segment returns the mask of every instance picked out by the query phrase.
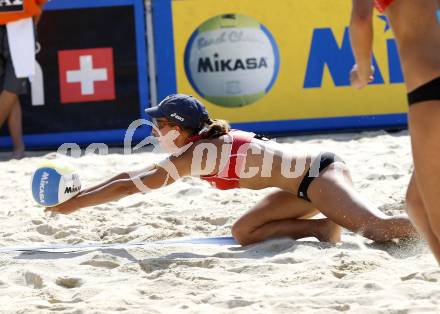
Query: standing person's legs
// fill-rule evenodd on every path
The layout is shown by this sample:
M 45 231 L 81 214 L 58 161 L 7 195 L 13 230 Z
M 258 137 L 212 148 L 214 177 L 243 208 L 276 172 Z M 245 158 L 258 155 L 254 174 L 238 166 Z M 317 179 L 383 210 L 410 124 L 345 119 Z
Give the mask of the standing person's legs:
M 438 240 L 431 227 L 426 209 L 417 186 L 415 172 L 410 181 L 408 188 L 406 197 L 407 207 L 407 212 L 412 222 L 416 227 L 418 231 L 428 243 L 438 262 L 440 263 L 440 241 Z
M 22 137 L 22 113 L 19 99 L 19 95 L 26 93 L 26 86 L 27 78 L 17 78 L 12 61 L 6 34 L 3 34 L 3 45 L 2 45 L 4 61 L 3 66 L 4 66 L 3 85 L 3 90 L 0 95 L 0 127 L 8 118 L 8 125 L 13 144 L 13 151 L 14 157 L 19 158 L 23 156 L 25 148 Z
M 0 94 L 0 128 L 3 124 L 8 118 L 11 113 L 13 106 L 17 103 L 18 99 L 18 95 L 14 93 L 10 92 L 6 90 L 3 90 Z
M 14 149 L 13 150 L 13 158 L 20 159 L 24 157 L 25 146 L 23 142 L 22 133 L 22 111 L 20 101 L 17 99 L 11 110 L 8 120 L 8 125 Z
M 409 114 L 409 124 L 413 153 L 414 164 L 416 176 L 417 187 L 423 201 L 432 231 L 436 236 L 438 241 L 440 241 L 440 100 L 435 100 L 431 101 L 427 101 L 415 104 L 410 107 Z
M 435 256 L 440 264 L 440 165 L 438 165 L 440 154 L 440 26 L 436 12 L 439 8 L 440 0 L 428 0 L 418 1 L 402 0 L 389 7 L 387 14 L 390 20 L 398 45 L 408 93 L 408 99 L 410 104 L 408 116 L 414 163 L 414 176 L 411 181 L 407 191 L 408 212 L 412 220 L 422 235 L 428 242 Z
M 0 76 L 1 74 L 0 84 L 0 128 L 9 116 L 12 108 L 18 97 L 15 93 L 6 91 L 5 88 L 6 78 L 9 65 L 10 61 L 9 62 L 10 57 L 9 48 L 7 41 L 6 27 L 2 24 L 0 27 Z

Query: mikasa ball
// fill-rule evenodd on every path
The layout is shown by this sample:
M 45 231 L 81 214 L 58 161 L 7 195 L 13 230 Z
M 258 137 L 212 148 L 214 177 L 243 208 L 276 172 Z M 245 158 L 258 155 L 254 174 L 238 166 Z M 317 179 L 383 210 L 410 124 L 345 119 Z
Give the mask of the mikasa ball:
M 80 192 L 81 186 L 79 176 L 75 171 L 73 167 L 63 162 L 48 162 L 40 165 L 34 172 L 31 179 L 31 186 L 33 198 L 39 204 L 46 207 L 56 206 L 68 200 Z
M 237 14 L 226 14 L 208 19 L 194 31 L 186 47 L 184 57 L 186 74 L 194 90 L 202 97 L 214 104 L 225 107 L 237 107 L 249 105 L 264 97 L 275 83 L 279 68 L 279 54 L 276 42 L 269 30 L 257 20 L 251 17 Z

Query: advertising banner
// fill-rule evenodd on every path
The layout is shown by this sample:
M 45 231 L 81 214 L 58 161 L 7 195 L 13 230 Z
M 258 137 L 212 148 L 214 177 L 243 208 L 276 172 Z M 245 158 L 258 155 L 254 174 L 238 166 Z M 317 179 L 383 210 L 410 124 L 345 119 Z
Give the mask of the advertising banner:
M 174 54 L 174 62 L 167 56 L 158 56 L 158 79 L 165 78 L 159 85 L 159 96 L 164 96 L 165 91 L 173 92 L 172 88 L 167 89 L 162 86 L 174 86 L 178 92 L 191 94 L 203 100 L 212 116 L 229 120 L 239 127 L 263 132 L 317 131 L 331 129 L 382 127 L 403 127 L 406 122 L 406 99 L 402 73 L 395 40 L 386 17 L 378 12 L 374 13 L 375 40 L 373 61 L 376 69 L 375 79 L 368 88 L 358 91 L 350 87 L 349 73 L 354 63 L 354 59 L 350 44 L 348 27 L 351 10 L 351 1 L 259 0 L 187 0 L 183 1 L 155 1 L 163 18 L 167 18 L 165 7 L 169 6 L 172 29 L 164 28 L 174 40 L 167 45 L 162 38 L 157 43 L 159 47 L 172 47 Z M 174 71 L 175 76 L 168 74 Z
M 68 142 L 83 144 L 95 142 L 122 143 L 127 128 L 132 121 L 144 117 L 143 109 L 148 106 L 148 93 L 144 7 L 143 0 L 118 0 L 104 1 L 82 0 L 53 0 L 48 3 L 38 26 L 37 43 L 37 73 L 29 87 L 29 93 L 22 98 L 24 139 L 28 147 L 53 147 Z M 149 135 L 149 129 L 145 128 L 136 133 L 138 137 Z M 0 141 L 2 148 L 10 144 L 9 138 L 2 137 Z

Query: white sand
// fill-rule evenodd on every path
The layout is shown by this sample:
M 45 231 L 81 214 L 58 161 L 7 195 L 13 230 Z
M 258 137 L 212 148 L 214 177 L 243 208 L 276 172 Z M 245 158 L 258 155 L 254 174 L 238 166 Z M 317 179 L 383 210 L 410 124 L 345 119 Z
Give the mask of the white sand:
M 149 245 L 139 248 L 60 254 L 38 254 L 0 253 L 0 313 L 107 313 L 119 311 L 126 313 L 271 313 L 432 313 L 440 311 L 440 271 L 425 244 L 379 246 L 345 231 L 342 244 L 336 246 L 312 241 L 275 240 L 245 248 L 209 245 Z M 1 183 L 0 204 L 0 247 L 22 245 L 71 244 L 97 242 L 111 243 L 205 236 L 229 236 L 232 222 L 269 191 L 242 190 L 219 191 L 196 179 L 187 178 L 162 190 L 83 210 L 69 216 L 45 215 L 30 197 L 29 176 L 42 159 L 54 157 L 53 153 L 24 159 L 0 162 Z M 343 156 L 351 168 L 356 186 L 386 213 L 399 213 L 404 209 L 403 200 L 410 173 L 411 163 L 409 139 L 406 132 L 393 135 L 376 132 L 370 133 L 281 139 L 293 149 L 331 150 Z M 118 153 L 105 156 L 91 155 L 73 160 L 86 187 L 123 170 L 132 169 L 163 156 L 150 153 L 141 153 L 126 157 Z

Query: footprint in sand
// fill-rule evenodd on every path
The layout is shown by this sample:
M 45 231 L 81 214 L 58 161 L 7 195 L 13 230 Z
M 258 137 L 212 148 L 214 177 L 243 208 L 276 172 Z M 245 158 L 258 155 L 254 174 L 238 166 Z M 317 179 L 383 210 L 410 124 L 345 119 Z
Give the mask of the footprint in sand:
M 42 220 L 37 219 L 34 219 L 30 221 L 35 225 L 40 225 L 44 223 Z
M 305 262 L 307 261 L 303 259 L 290 256 L 282 256 L 280 257 L 276 257 L 271 259 L 270 261 L 271 263 L 280 264 L 296 264 Z
M 182 221 L 180 219 L 173 217 L 163 217 L 163 221 L 164 219 L 165 221 L 170 223 L 174 225 L 182 225 Z
M 383 290 L 383 287 L 376 283 L 372 282 L 368 283 L 367 282 L 364 286 L 365 289 L 376 291 Z
M 255 303 L 255 302 L 245 300 L 241 299 L 233 299 L 235 300 L 231 300 L 227 301 L 227 305 L 229 309 L 231 309 L 239 307 L 244 307 L 249 306 Z
M 72 304 L 83 302 L 83 299 L 79 297 L 76 297 L 71 300 L 63 300 L 59 298 L 52 295 L 49 295 L 48 298 L 48 302 L 51 304 Z M 84 312 L 77 310 L 79 311 L 78 313 L 82 313 Z M 74 312 L 71 313 L 77 313 L 76 311 Z
M 95 267 L 103 268 L 112 269 L 116 268 L 120 266 L 120 263 L 114 260 L 114 258 L 110 256 L 100 255 L 95 255 L 94 257 L 87 261 L 80 263 L 80 265 L 87 265 Z
M 127 235 L 129 234 L 137 229 L 137 227 L 114 227 L 110 229 L 107 231 L 111 234 L 122 235 Z
M 339 272 L 335 271 L 331 271 L 331 272 L 335 278 L 340 279 L 341 279 L 347 275 L 346 273 Z
M 176 199 L 187 197 L 196 196 L 202 195 L 203 191 L 201 188 L 196 188 L 190 187 L 192 188 L 188 188 L 180 190 L 175 194 Z
M 40 289 L 44 286 L 42 277 L 39 275 L 28 271 L 24 273 L 24 278 L 26 286 L 29 286 L 34 288 L 35 289 Z
M 418 274 L 419 273 L 412 273 L 406 276 L 402 277 L 401 278 L 402 281 L 407 281 L 415 278 Z
M 211 225 L 216 226 L 222 226 L 226 224 L 228 222 L 229 218 L 227 217 L 214 217 L 203 216 L 199 217 L 195 217 L 191 219 L 193 221 L 200 222 L 205 222 Z
M 419 272 L 409 274 L 409 275 L 402 277 L 401 278 L 402 281 L 406 281 L 414 279 L 419 280 L 430 282 L 436 282 L 440 281 L 440 271 L 434 271 L 430 272 L 426 272 L 418 273 Z
M 41 234 L 44 235 L 50 236 L 53 235 L 59 231 L 59 229 L 53 227 L 47 224 L 42 224 L 37 226 L 36 231 Z
M 329 307 L 332 308 L 335 310 L 343 312 L 349 311 L 351 307 L 349 306 L 351 305 L 346 304 L 342 304 L 340 305 L 336 305 Z
M 149 274 L 155 271 L 160 270 L 166 269 L 170 267 L 170 265 L 174 263 L 175 262 L 171 260 L 159 259 L 147 259 L 149 260 L 144 260 L 139 263 L 139 264 L 141 268 L 145 273 Z
M 156 271 L 161 270 L 183 266 L 189 267 L 204 268 L 208 269 L 213 268 L 218 265 L 218 261 L 211 259 L 176 259 L 172 260 L 158 259 L 147 259 L 149 260 L 142 260 L 139 264 L 141 268 L 145 273 L 149 274 Z
M 227 217 L 202 217 L 201 220 L 204 221 L 205 221 L 212 225 L 217 226 L 222 226 L 226 224 L 228 222 L 229 218 Z
M 150 295 L 149 298 L 151 300 L 162 300 L 163 298 L 154 294 L 152 295 Z
M 256 275 L 264 273 L 269 273 L 273 271 L 274 271 L 275 267 L 274 266 L 269 264 L 265 265 L 264 264 L 262 265 L 247 265 L 226 269 L 227 271 L 240 274 L 251 274 Z
M 67 231 L 63 230 L 61 230 L 54 234 L 54 238 L 56 239 L 60 239 L 68 237 L 68 236 L 72 234 L 71 233 Z
M 55 282 L 56 282 L 56 284 L 60 286 L 68 289 L 77 288 L 81 286 L 82 286 L 83 282 L 80 278 L 68 277 L 58 277 Z
M 332 265 L 330 270 L 334 277 L 341 279 L 348 275 L 364 273 L 369 272 L 376 269 L 381 266 L 375 261 L 361 260 L 354 260 L 349 257 L 344 258 L 340 258 L 340 255 L 335 255 L 335 264 Z
M 94 259 L 80 263 L 80 265 L 87 265 L 95 267 L 103 268 L 112 269 L 119 267 L 121 265 L 118 263 L 113 261 L 103 260 L 92 260 Z
M 201 260 L 193 259 L 189 259 L 175 260 L 174 263 L 175 265 L 180 266 L 194 267 L 201 268 L 209 268 L 207 269 L 213 268 L 218 265 L 219 262 L 213 259 L 206 258 L 204 259 L 199 259 Z
M 102 239 L 109 236 L 115 235 L 122 236 L 127 235 L 136 230 L 138 228 L 136 227 L 113 227 L 111 228 L 110 228 L 101 233 L 100 234 L 100 238 Z
M 420 274 L 420 278 L 417 278 L 428 282 L 438 282 L 440 278 L 439 273 L 440 272 L 431 272 L 429 273 L 422 273 Z

